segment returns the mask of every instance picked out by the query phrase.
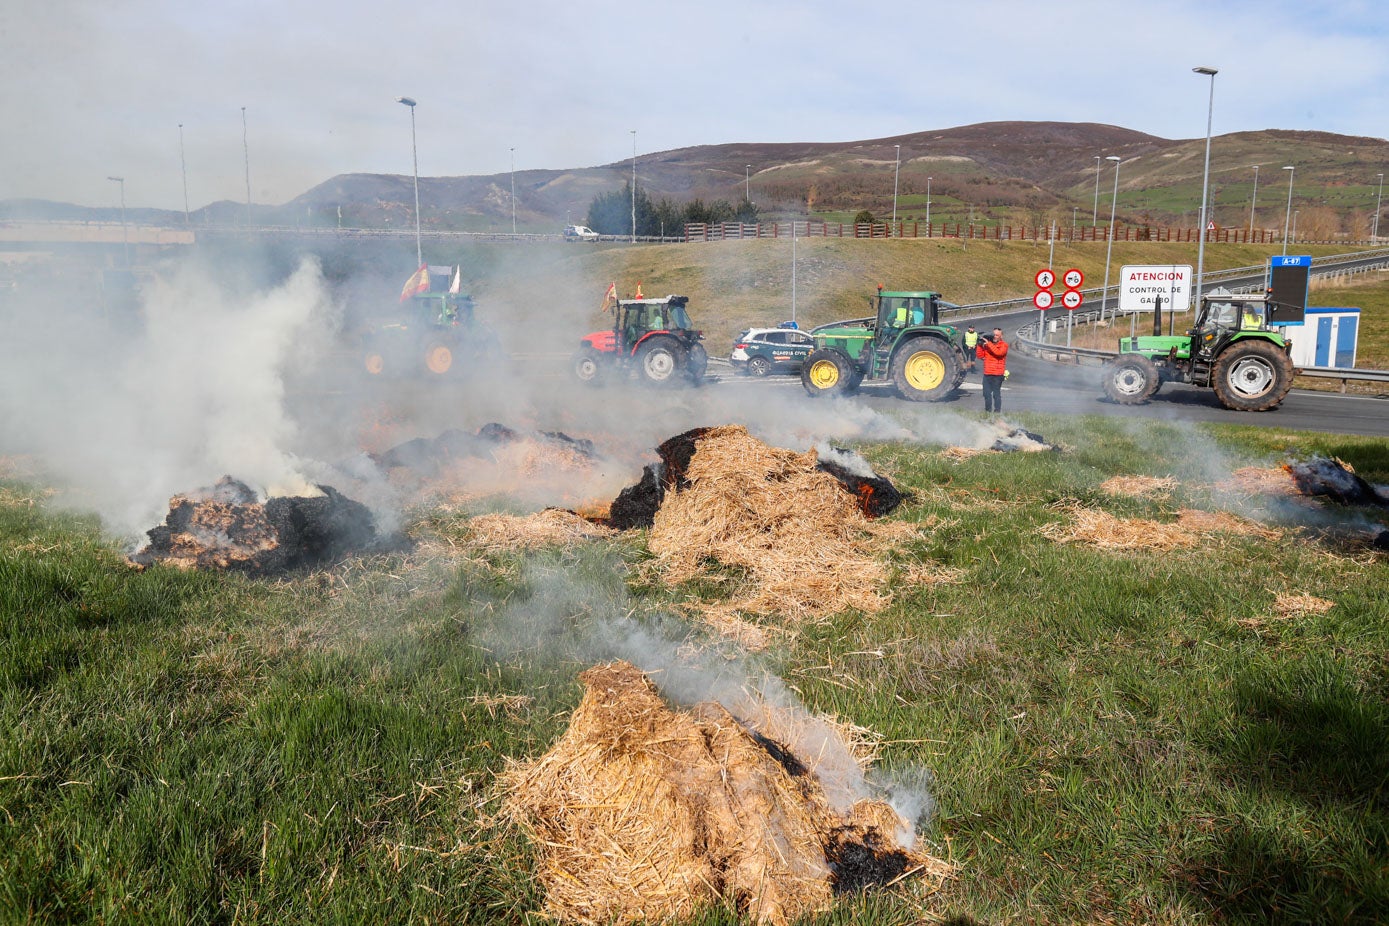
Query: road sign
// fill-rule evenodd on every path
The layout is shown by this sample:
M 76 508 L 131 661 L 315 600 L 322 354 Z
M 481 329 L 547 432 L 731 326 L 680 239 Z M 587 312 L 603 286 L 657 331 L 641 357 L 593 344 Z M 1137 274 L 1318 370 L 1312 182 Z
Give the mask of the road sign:
M 1082 304 L 1083 298 L 1082 294 L 1076 289 L 1067 289 L 1062 296 L 1062 303 L 1065 308 L 1070 311 L 1074 311 Z
M 1172 312 L 1187 312 L 1191 307 L 1193 273 L 1190 265 L 1125 265 L 1121 270 L 1119 281 L 1119 300 L 1118 311 L 1122 313 L 1153 312 L 1155 298 L 1162 297 L 1162 310 Z
M 1063 276 L 1063 282 L 1066 288 L 1071 289 L 1077 289 L 1083 285 L 1084 277 L 1083 272 L 1076 268 L 1071 268 L 1066 271 Z
M 1054 285 L 1056 278 L 1052 270 L 1044 268 L 1038 271 L 1035 277 L 1035 284 L 1039 290 L 1045 290 L 1049 289 Z
M 1045 310 L 1051 308 L 1054 301 L 1054 297 L 1050 290 L 1043 289 L 1035 293 L 1033 299 L 1033 303 L 1036 308 L 1040 310 Z

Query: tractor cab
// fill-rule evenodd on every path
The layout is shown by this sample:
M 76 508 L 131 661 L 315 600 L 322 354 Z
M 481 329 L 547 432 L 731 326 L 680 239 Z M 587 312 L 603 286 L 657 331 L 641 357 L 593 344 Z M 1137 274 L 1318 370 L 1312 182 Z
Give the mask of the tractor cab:
M 622 352 L 629 353 L 641 342 L 651 334 L 659 332 L 689 332 L 695 330 L 686 309 L 688 297 L 674 296 L 663 299 L 637 300 L 622 300 L 618 302 L 614 330 L 621 342 Z
M 897 292 L 885 293 L 881 289 L 869 302 L 874 305 L 876 340 L 891 341 L 905 328 L 938 325 L 938 306 L 939 294 L 931 292 Z

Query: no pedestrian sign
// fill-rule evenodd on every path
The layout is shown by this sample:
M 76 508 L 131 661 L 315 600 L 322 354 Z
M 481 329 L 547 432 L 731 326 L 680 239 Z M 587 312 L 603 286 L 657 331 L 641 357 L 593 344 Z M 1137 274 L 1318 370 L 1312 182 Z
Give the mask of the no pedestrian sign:
M 1049 269 L 1043 269 L 1038 271 L 1035 277 L 1035 281 L 1037 289 L 1042 290 L 1050 289 L 1054 284 L 1056 279 L 1054 272 Z

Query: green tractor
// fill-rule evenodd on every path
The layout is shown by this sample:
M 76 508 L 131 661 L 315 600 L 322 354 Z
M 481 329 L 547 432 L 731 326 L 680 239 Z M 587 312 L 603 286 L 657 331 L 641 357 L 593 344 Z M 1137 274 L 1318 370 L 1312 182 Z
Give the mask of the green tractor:
M 1262 411 L 1276 408 L 1290 390 L 1295 372 L 1290 355 L 1291 341 L 1267 322 L 1275 307 L 1270 294 L 1234 295 L 1220 289 L 1202 296 L 1195 327 L 1183 335 L 1161 335 L 1161 308 L 1154 312 L 1154 335 L 1119 339 L 1117 359 L 1105 365 L 1102 383 L 1106 397 L 1121 405 L 1143 404 L 1166 382 L 1178 382 L 1213 388 L 1220 403 L 1231 410 Z
M 939 309 L 954 306 L 942 300 L 939 293 L 927 291 L 883 291 L 881 285 L 870 301 L 874 316 L 825 324 L 810 331 L 816 347 L 805 360 L 801 376 L 803 387 L 813 397 L 850 394 L 864 382 L 892 382 L 901 396 L 912 401 L 939 401 L 955 391 L 965 376 L 966 364 L 958 331 L 954 327 L 939 324 Z

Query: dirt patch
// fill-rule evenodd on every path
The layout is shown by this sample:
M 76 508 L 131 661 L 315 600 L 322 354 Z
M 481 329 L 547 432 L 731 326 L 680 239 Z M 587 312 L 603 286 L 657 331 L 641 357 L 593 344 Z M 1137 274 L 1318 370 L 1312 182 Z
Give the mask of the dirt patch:
M 911 827 L 887 804 L 864 799 L 837 811 L 810 762 L 769 729 L 751 730 L 717 704 L 703 702 L 688 712 L 670 709 L 642 673 L 627 663 L 613 663 L 584 671 L 585 694 L 566 732 L 550 751 L 534 761 L 513 764 L 502 777 L 505 813 L 530 833 L 540 852 L 539 877 L 545 889 L 545 914 L 558 920 L 585 924 L 651 922 L 690 917 L 708 906 L 728 905 L 755 922 L 783 924 L 828 906 L 836 894 L 916 876 L 945 879 L 953 866 L 900 843 L 898 833 Z

